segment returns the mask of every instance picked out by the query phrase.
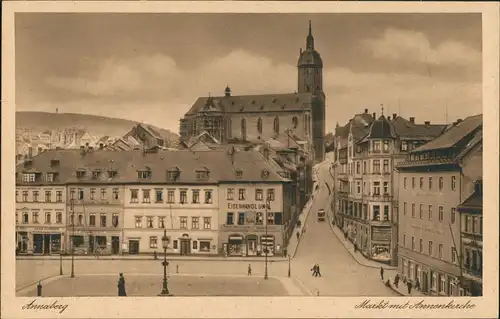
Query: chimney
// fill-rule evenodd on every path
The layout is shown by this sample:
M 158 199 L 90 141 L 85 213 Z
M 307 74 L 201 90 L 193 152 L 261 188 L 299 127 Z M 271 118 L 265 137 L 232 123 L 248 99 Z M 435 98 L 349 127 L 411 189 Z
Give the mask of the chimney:
M 33 150 L 31 146 L 28 148 L 28 158 L 32 158 L 33 154 Z
M 415 117 L 410 117 L 409 119 L 410 123 L 414 124 L 415 122 Z
M 397 117 L 397 114 L 395 113 L 392 114 L 393 119 L 394 121 Z
M 104 144 L 102 143 L 99 144 L 99 148 L 101 151 L 104 147 Z
M 376 118 L 376 113 L 374 112 L 373 111 L 372 115 L 375 120 Z
M 429 124 L 430 126 L 430 121 L 425 121 L 424 124 L 428 126 Z
M 365 109 L 364 112 L 366 115 L 368 113 L 368 109 Z

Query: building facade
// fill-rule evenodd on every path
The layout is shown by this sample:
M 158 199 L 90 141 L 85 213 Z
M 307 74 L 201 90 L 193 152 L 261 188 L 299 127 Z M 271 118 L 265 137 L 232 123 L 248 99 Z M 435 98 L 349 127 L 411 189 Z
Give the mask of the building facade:
M 438 138 L 412 151 L 406 159 L 398 165 L 400 182 L 399 193 L 399 245 L 398 250 L 400 261 L 399 270 L 401 275 L 414 282 L 418 279 L 422 292 L 431 295 L 455 296 L 465 294 L 460 283 L 462 275 L 461 246 L 461 221 L 457 211 L 457 207 L 474 192 L 474 182 L 482 178 L 482 115 L 467 118 L 451 127 Z
M 324 159 L 325 113 L 326 98 L 323 89 L 323 63 L 319 54 L 315 49 L 311 26 L 309 26 L 309 34 L 306 41 L 306 48 L 301 50 L 297 65 L 298 71 L 298 86 L 297 93 L 257 95 L 233 96 L 230 87 L 225 88 L 224 96 L 216 97 L 200 97 L 180 121 L 180 135 L 183 140 L 188 140 L 192 137 L 206 132 L 222 143 L 231 143 L 244 141 L 267 140 L 287 130 L 291 130 L 314 147 L 314 151 L 310 154 L 315 162 L 320 162 Z
M 16 254 L 59 254 L 65 252 L 66 224 L 66 190 L 64 182 L 60 175 L 61 168 L 57 159 L 45 157 L 37 160 L 30 158 L 16 168 Z

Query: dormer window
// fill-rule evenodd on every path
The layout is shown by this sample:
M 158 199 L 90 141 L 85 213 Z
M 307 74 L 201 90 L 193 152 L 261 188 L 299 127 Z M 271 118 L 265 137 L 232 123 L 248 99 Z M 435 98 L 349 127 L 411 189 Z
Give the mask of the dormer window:
M 25 182 L 34 183 L 36 180 L 36 174 L 34 173 L 24 173 L 23 176 L 23 182 Z
M 113 178 L 117 176 L 117 170 L 109 170 L 108 173 L 109 178 Z
M 262 169 L 261 175 L 262 179 L 267 179 L 269 176 L 269 171 L 264 169 L 263 171 Z
M 172 168 L 167 171 L 167 179 L 173 181 L 177 180 L 178 179 L 180 174 L 180 170 L 176 167 Z
M 60 162 L 61 161 L 57 160 L 53 159 L 55 160 L 51 160 L 51 167 L 58 166 Z
M 145 169 L 143 170 L 139 170 L 137 173 L 138 179 L 147 179 L 151 178 L 151 174 L 152 175 L 150 170 L 149 169 Z
M 55 174 L 57 173 L 51 172 L 50 172 L 46 174 L 46 181 L 49 182 L 54 182 L 55 178 Z
M 98 179 L 100 175 L 101 171 L 99 170 L 93 170 L 92 173 L 92 179 Z
M 78 169 L 76 172 L 76 174 L 77 178 L 81 178 L 85 176 L 85 170 L 83 169 Z
M 196 173 L 196 179 L 199 180 L 204 180 L 208 178 L 209 172 L 207 168 L 202 168 L 204 169 L 197 170 Z
M 243 174 L 242 170 L 238 169 L 237 171 L 236 169 L 236 177 L 238 178 L 242 178 Z

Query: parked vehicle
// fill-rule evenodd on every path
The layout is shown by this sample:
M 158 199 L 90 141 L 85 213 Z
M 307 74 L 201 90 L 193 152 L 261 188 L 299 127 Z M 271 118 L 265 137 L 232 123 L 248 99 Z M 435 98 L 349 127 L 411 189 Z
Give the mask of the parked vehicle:
M 324 209 L 320 209 L 317 213 L 317 220 L 320 221 L 325 221 L 326 213 Z

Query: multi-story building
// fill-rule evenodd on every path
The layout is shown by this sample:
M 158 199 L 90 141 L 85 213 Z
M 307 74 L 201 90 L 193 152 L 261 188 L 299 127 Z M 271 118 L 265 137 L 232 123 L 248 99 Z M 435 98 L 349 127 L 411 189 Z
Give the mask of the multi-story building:
M 459 284 L 461 276 L 460 243 L 461 234 L 460 219 L 457 213 L 457 207 L 474 192 L 475 181 L 482 179 L 482 115 L 476 115 L 456 123 L 438 138 L 410 152 L 408 157 L 397 166 L 399 173 L 399 245 L 398 250 L 400 261 L 399 272 L 413 282 L 418 278 L 422 292 L 432 295 L 446 295 L 453 296 L 463 294 Z
M 482 296 L 483 252 L 483 222 L 482 211 L 483 201 L 482 180 L 476 181 L 474 193 L 457 207 L 457 211 L 460 215 L 461 231 L 462 276 L 461 285 L 464 290 L 464 295 Z
M 51 254 L 64 252 L 65 248 L 66 228 L 66 196 L 65 179 L 69 163 L 62 163 L 57 156 L 49 156 L 45 152 L 37 156 L 28 158 L 20 165 L 16 166 L 16 231 L 17 245 L 16 252 L 20 254 Z
M 366 108 L 364 113 L 355 115 L 346 126 L 336 128 L 336 142 L 337 146 L 334 167 L 335 188 L 334 195 L 335 218 L 337 226 L 342 228 L 349 238 L 367 258 L 394 264 L 397 262 L 397 220 L 398 202 L 397 198 L 398 180 L 397 173 L 394 169 L 398 162 L 403 160 L 408 151 L 437 137 L 444 131 L 446 125 L 431 125 L 429 121 L 422 124 L 416 124 L 413 116 L 409 121 L 393 113 L 393 118 L 382 115 L 377 119 L 375 113 L 369 114 Z

